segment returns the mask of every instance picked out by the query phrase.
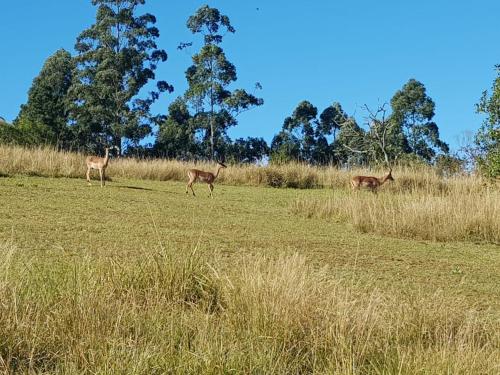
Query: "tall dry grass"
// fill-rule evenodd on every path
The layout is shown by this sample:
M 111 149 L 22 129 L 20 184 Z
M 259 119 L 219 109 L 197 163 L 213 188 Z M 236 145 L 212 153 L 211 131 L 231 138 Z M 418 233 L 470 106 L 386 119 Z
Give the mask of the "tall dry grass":
M 34 148 L 30 149 L 14 146 L 0 145 L 0 174 L 5 176 L 18 175 L 31 175 L 47 177 L 57 177 L 84 178 L 86 170 L 85 161 L 85 155 L 55 150 L 50 148 Z M 323 185 L 321 172 L 316 168 L 301 164 L 294 165 L 261 167 L 254 165 L 244 165 L 232 166 L 222 172 L 219 178 L 219 182 L 236 185 L 270 186 L 277 187 L 312 188 Z M 167 180 L 186 181 L 186 170 L 194 167 L 210 171 L 217 167 L 213 164 L 204 162 L 192 163 L 161 159 L 142 160 L 130 158 L 110 159 L 107 175 L 113 177 L 167 181 Z
M 333 167 L 317 167 L 297 163 L 263 166 L 249 165 L 234 165 L 222 171 L 217 182 L 234 185 L 267 186 L 289 188 L 308 188 L 325 187 L 337 189 L 344 189 L 348 187 L 351 176 L 357 174 L 383 175 L 384 171 L 380 170 L 373 171 L 361 170 L 346 171 Z M 31 175 L 49 177 L 85 178 L 85 156 L 80 154 L 65 152 L 61 152 L 48 148 L 39 148 L 29 149 L 12 146 L 0 145 L 0 175 L 6 176 L 17 175 Z M 111 159 L 107 172 L 107 176 L 112 177 L 137 179 L 186 181 L 186 169 L 195 167 L 206 170 L 215 170 L 215 165 L 208 163 L 188 163 L 172 160 L 157 159 L 149 160 L 141 160 L 130 158 Z M 472 189 L 481 189 L 482 181 L 478 178 L 455 178 L 445 180 L 437 175 L 434 169 L 427 167 L 396 167 L 393 173 L 397 181 L 391 187 L 397 191 L 407 192 L 416 191 L 425 191 L 433 194 L 448 191 L 453 184 L 465 184 Z
M 329 269 L 314 269 L 299 255 L 275 258 L 245 257 L 232 267 L 226 267 L 216 254 L 165 249 L 134 256 L 115 258 L 56 252 L 28 254 L 10 245 L 0 243 L 0 370 L 7 373 L 116 373 L 139 374 L 188 373 L 254 373 L 277 374 L 327 373 L 344 374 L 480 374 L 497 374 L 500 361 L 500 328 L 498 319 L 464 306 L 464 301 L 459 297 L 394 290 L 385 292 L 360 285 L 354 280 L 338 280 Z
M 261 166 L 251 165 L 234 165 L 222 171 L 217 183 L 236 185 L 265 186 L 291 188 L 311 188 L 324 187 L 331 188 L 334 193 L 330 199 L 320 201 L 316 198 L 299 199 L 291 204 L 291 210 L 298 214 L 340 218 L 351 223 L 362 232 L 373 232 L 395 236 L 444 241 L 452 240 L 483 241 L 496 243 L 500 241 L 499 187 L 493 185 L 487 186 L 480 178 L 472 176 L 460 176 L 443 179 L 431 167 L 395 167 L 393 173 L 395 181 L 384 185 L 378 195 L 361 193 L 345 195 L 341 193 L 349 189 L 349 180 L 355 174 L 383 176 L 384 170 L 369 171 L 365 170 L 346 171 L 333 167 L 315 167 L 303 164 Z M 0 176 L 25 175 L 84 178 L 86 169 L 84 155 L 57 151 L 47 148 L 30 149 L 0 145 Z M 111 159 L 106 175 L 113 177 L 137 179 L 187 181 L 186 170 L 194 167 L 206 170 L 215 170 L 215 165 L 207 163 L 194 164 L 171 160 L 141 160 L 129 158 Z
M 306 198 L 298 198 L 290 206 L 292 213 L 308 216 L 316 216 L 335 219 L 351 223 L 354 227 L 362 232 L 373 232 L 397 237 L 412 238 L 437 241 L 480 241 L 500 244 L 500 191 L 494 188 L 484 188 L 480 191 L 474 184 L 458 183 L 449 186 L 445 192 L 431 191 L 416 191 L 405 193 L 390 191 L 383 191 L 378 194 L 366 192 L 333 193 L 328 199 Z

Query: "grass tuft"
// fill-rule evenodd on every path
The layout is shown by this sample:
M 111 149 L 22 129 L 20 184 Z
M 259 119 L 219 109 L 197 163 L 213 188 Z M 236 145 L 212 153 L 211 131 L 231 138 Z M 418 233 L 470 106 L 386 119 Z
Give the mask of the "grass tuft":
M 383 291 L 336 279 L 328 268 L 314 269 L 302 255 L 242 257 L 235 268 L 225 270 L 218 265 L 207 265 L 221 260 L 218 254 L 192 253 L 185 258 L 176 251 L 150 252 L 139 257 L 126 259 L 80 256 L 63 257 L 55 254 L 27 254 L 5 243 L 1 248 L 0 317 L 0 370 L 7 372 L 94 373 L 103 372 L 141 374 L 173 372 L 190 373 L 250 372 L 269 373 L 430 373 L 494 373 L 499 357 L 500 341 L 498 321 L 487 319 L 474 310 L 464 310 L 461 298 L 441 294 L 423 295 L 417 292 Z
M 385 191 L 375 194 L 364 192 L 334 193 L 328 199 L 308 198 L 297 198 L 290 206 L 291 212 L 308 217 L 331 218 L 350 223 L 361 232 L 372 232 L 397 237 L 409 238 L 438 241 L 479 241 L 500 244 L 500 191 L 493 189 L 485 189 L 481 191 L 473 191 L 463 190 L 456 187 L 446 193 L 438 193 L 428 194 L 424 192 L 400 193 Z

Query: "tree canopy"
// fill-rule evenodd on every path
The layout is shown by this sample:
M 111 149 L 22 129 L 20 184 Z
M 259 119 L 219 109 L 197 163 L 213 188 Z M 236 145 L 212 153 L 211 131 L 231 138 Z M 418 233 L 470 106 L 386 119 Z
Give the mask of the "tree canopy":
M 174 90 L 166 81 L 158 81 L 155 88 L 144 98 L 139 97 L 140 91 L 148 82 L 155 79 L 155 71 L 159 63 L 167 60 L 167 53 L 156 44 L 160 31 L 155 27 L 156 17 L 149 13 L 137 15 L 137 8 L 146 2 L 142 0 L 92 0 L 92 4 L 97 6 L 96 22 L 88 29 L 83 31 L 78 37 L 75 46 L 77 53 L 75 57 L 76 68 L 69 95 L 71 100 L 71 117 L 75 124 L 78 143 L 86 149 L 94 149 L 109 144 L 122 148 L 123 143 L 137 145 L 152 129 L 151 124 L 155 123 L 155 118 L 150 112 L 150 107 L 159 97 L 159 93 Z
M 430 162 L 436 155 L 438 151 L 445 153 L 449 151 L 448 145 L 439 138 L 439 132 L 437 124 L 431 120 L 435 114 L 435 102 L 427 95 L 425 86 L 420 82 L 414 79 L 410 79 L 401 89 L 397 91 L 391 100 L 392 118 L 404 135 L 405 152 L 416 155 L 426 161 Z
M 334 101 L 321 111 L 308 100 L 301 101 L 283 121 L 281 128 L 269 146 L 265 139 L 255 134 L 246 138 L 231 139 L 229 129 L 238 125 L 239 114 L 265 103 L 257 94 L 235 86 L 238 78 L 236 66 L 230 62 L 223 48 L 225 38 L 237 33 L 229 18 L 216 8 L 204 4 L 187 19 L 186 26 L 196 40 L 180 43 L 178 49 L 197 48 L 185 73 L 188 88 L 158 114 L 152 113 L 151 106 L 159 99 L 162 92 L 173 92 L 173 87 L 165 81 L 156 77 L 158 65 L 167 60 L 167 53 L 158 44 L 159 32 L 154 14 L 139 12 L 146 0 L 91 0 L 97 8 L 94 23 L 76 38 L 75 57 L 62 48 L 48 58 L 29 90 L 27 103 L 23 105 L 13 125 L 0 122 L 0 141 L 28 145 L 48 144 L 65 149 L 99 152 L 106 146 L 114 145 L 131 155 L 143 155 L 191 160 L 202 159 L 226 159 L 234 162 L 253 163 L 269 158 L 271 162 L 299 161 L 314 164 L 337 164 L 345 166 L 383 163 L 389 165 L 398 161 L 412 160 L 454 167 L 460 163 L 449 155 L 449 147 L 440 137 L 439 128 L 434 120 L 436 105 L 421 82 L 411 78 L 387 102 L 374 108 L 365 104 L 361 108 L 365 118 L 359 122 L 345 112 L 340 103 Z M 499 176 L 500 69 L 497 65 L 497 75 L 490 92 L 485 91 L 475 109 L 486 116 L 475 142 L 480 154 L 477 162 L 489 176 Z M 156 136 L 153 146 L 144 142 L 154 132 Z M 263 89 L 259 83 L 255 83 L 255 90 Z
M 193 112 L 193 120 L 198 135 L 201 139 L 201 150 L 208 157 L 213 159 L 224 151 L 227 141 L 227 131 L 229 127 L 237 125 L 237 115 L 251 108 L 263 104 L 263 99 L 257 97 L 242 89 L 229 90 L 229 86 L 237 80 L 236 68 L 227 58 L 220 45 L 223 41 L 223 34 L 236 32 L 227 16 L 220 13 L 218 9 L 206 5 L 199 8 L 187 21 L 187 27 L 194 34 L 201 34 L 203 38 L 203 45 L 198 53 L 194 54 L 192 58 L 193 64 L 186 70 L 186 76 L 188 87 L 184 97 Z
M 486 116 L 481 127 L 476 136 L 476 143 L 480 152 L 478 158 L 479 165 L 484 174 L 489 177 L 496 178 L 500 177 L 500 65 L 495 66 L 497 75 L 492 85 L 491 92 L 484 91 L 476 108 L 477 112 Z
M 47 59 L 38 75 L 34 80 L 29 90 L 27 103 L 21 106 L 20 112 L 14 123 L 21 133 L 25 144 L 46 144 L 68 149 L 73 145 L 71 130 L 67 125 L 68 105 L 67 94 L 71 84 L 74 67 L 74 63 L 70 53 L 63 49 L 60 49 Z

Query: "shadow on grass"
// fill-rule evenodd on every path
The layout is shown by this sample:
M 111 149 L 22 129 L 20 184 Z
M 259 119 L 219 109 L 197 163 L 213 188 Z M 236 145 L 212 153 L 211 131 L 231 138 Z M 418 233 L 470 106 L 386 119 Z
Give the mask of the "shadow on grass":
M 125 189 L 139 190 L 148 191 L 156 191 L 153 189 L 147 188 L 135 186 L 117 185 L 115 185 L 116 188 Z

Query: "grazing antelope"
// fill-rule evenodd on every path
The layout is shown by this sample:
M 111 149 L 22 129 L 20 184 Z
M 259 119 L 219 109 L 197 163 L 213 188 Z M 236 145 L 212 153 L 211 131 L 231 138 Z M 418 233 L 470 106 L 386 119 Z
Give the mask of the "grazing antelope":
M 374 192 L 382 185 L 388 180 L 393 181 L 394 179 L 392 176 L 392 169 L 390 169 L 388 173 L 383 177 L 379 179 L 379 178 L 368 176 L 356 176 L 352 178 L 351 183 L 352 189 L 358 189 L 362 187 L 365 187 L 369 189 Z
M 110 148 L 106 146 L 105 151 L 105 157 L 103 158 L 95 156 L 88 156 L 86 159 L 87 171 L 86 175 L 88 184 L 91 185 L 90 178 L 90 173 L 91 169 L 95 169 L 99 171 L 101 184 L 102 188 L 105 184 L 105 171 L 108 165 L 109 159 L 109 152 Z
M 195 169 L 188 170 L 188 174 L 189 180 L 186 186 L 186 194 L 188 194 L 188 188 L 190 188 L 192 192 L 193 196 L 195 196 L 194 189 L 193 191 L 192 184 L 197 181 L 198 181 L 207 183 L 209 188 L 210 193 L 210 197 L 214 198 L 212 193 L 214 188 L 213 182 L 218 176 L 221 169 L 227 168 L 225 164 L 218 162 L 216 173 L 207 172 Z

